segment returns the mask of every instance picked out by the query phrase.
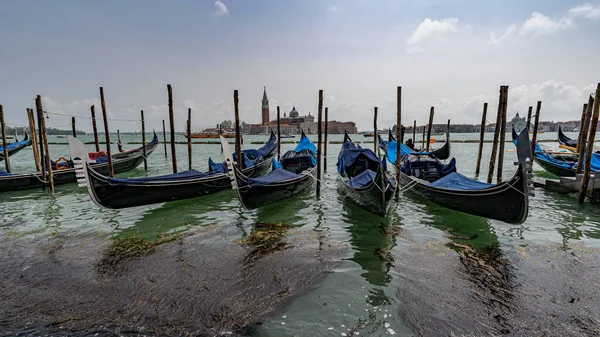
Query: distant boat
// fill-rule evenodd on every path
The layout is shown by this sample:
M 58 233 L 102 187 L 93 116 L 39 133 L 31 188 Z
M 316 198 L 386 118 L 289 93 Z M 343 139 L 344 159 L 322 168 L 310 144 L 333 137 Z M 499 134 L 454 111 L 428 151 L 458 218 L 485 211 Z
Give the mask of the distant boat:
M 295 135 L 281 135 L 280 137 L 281 139 L 288 138 L 295 138 Z
M 65 136 L 61 135 L 57 135 L 56 138 L 65 138 Z
M 366 132 L 362 135 L 365 137 L 372 137 L 374 136 L 374 132 Z

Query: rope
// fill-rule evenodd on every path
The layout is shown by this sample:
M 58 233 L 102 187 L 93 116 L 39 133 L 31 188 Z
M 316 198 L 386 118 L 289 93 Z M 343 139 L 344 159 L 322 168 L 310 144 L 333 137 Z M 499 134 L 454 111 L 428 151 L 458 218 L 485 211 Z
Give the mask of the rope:
M 88 116 L 72 115 L 64 113 L 60 113 L 44 111 L 44 113 L 49 114 L 61 116 L 72 117 L 87 119 L 91 119 L 93 118 Z M 112 118 L 108 118 L 108 120 L 115 121 L 124 121 L 141 122 L 141 119 L 122 119 Z

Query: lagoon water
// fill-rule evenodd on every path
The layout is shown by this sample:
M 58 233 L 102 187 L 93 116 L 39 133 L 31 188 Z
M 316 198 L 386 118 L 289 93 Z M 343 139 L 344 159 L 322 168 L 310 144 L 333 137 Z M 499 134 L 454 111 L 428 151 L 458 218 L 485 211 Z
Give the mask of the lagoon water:
M 512 225 L 454 212 L 412 195 L 409 191 L 401 193 L 388 218 L 380 218 L 347 201 L 337 193 L 335 165 L 340 144 L 328 144 L 326 170 L 321 198 L 317 199 L 312 191 L 258 210 L 244 211 L 232 190 L 186 201 L 117 210 L 103 210 L 90 201 L 87 191 L 73 184 L 57 186 L 55 194 L 39 189 L 4 193 L 0 201 L 0 234 L 3 244 L 0 253 L 2 273 L 15 271 L 19 276 L 0 278 L 0 335 L 21 333 L 107 334 L 206 334 L 243 334 L 257 336 L 346 336 L 531 335 L 598 335 L 600 320 L 598 280 L 600 273 L 600 205 L 577 205 L 574 195 L 558 195 L 538 189 L 530 200 L 529 218 L 523 225 Z M 113 241 L 135 236 L 151 243 L 171 235 L 188 235 L 180 241 L 183 260 L 192 255 L 191 267 L 202 262 L 208 266 L 187 278 L 178 273 L 148 277 L 155 267 L 167 274 L 169 259 L 161 263 L 151 258 L 169 251 L 158 246 L 139 255 L 127 256 L 126 268 L 109 277 L 97 275 Z M 279 222 L 291 227 L 280 239 L 290 245 L 264 253 L 241 267 L 217 251 L 245 254 L 251 248 L 242 241 L 264 223 Z M 291 264 L 281 268 L 282 278 L 289 272 L 289 284 L 260 309 L 252 293 L 266 291 L 260 284 L 279 282 L 279 272 L 260 282 L 263 269 L 283 261 Z M 221 296 L 238 298 L 217 310 L 208 304 L 184 302 L 180 292 L 186 289 L 195 295 L 222 283 Z M 171 173 L 171 162 L 161 143 L 148 160 L 148 172 L 141 167 L 120 176 L 129 177 Z M 478 144 L 452 143 L 451 155 L 456 157 L 459 173 L 473 177 Z M 221 158 L 219 145 L 193 144 L 193 169 L 206 170 L 208 157 Z M 31 148 L 11 157 L 12 172 L 33 171 Z M 130 298 L 123 304 L 119 295 L 107 304 L 111 287 L 126 294 L 161 283 L 150 291 L 158 297 Z M 504 178 L 508 179 L 515 170 L 513 144 L 506 143 Z M 187 169 L 187 145 L 177 145 L 179 170 Z M 69 297 L 75 293 L 103 309 L 98 313 Z M 67 145 L 50 145 L 52 157 L 68 156 Z M 481 176 L 487 176 L 490 143 L 484 145 Z M 215 277 L 198 289 L 199 278 L 225 270 L 232 275 Z M 267 136 L 245 136 L 245 148 L 257 147 L 250 142 L 266 140 Z M 126 143 L 140 141 L 140 136 L 122 135 L 126 149 L 140 146 Z M 453 140 L 478 139 L 478 134 L 452 134 Z M 86 285 L 104 291 L 87 298 Z M 20 303 L 19 298 L 35 292 L 32 303 Z M 157 302 L 161 309 L 151 314 L 142 311 Z M 160 302 L 162 296 L 179 299 L 171 305 Z M 535 176 L 551 177 L 536 165 Z M 61 289 L 60 278 L 70 279 L 68 286 Z M 342 135 L 329 135 L 331 141 L 342 141 Z M 214 329 L 206 324 L 206 316 L 215 321 Z M 365 141 L 363 135 L 353 135 L 355 141 Z M 553 138 L 557 135 L 545 133 L 538 138 Z M 282 144 L 282 153 L 295 145 Z M 104 268 L 121 268 L 116 264 L 104 264 Z M 258 287 L 242 288 L 257 280 Z M 156 289 L 169 289 L 160 297 Z M 211 261 L 219 261 L 218 267 L 210 267 Z M 129 281 L 129 288 L 119 288 Z M 178 318 L 168 316 L 178 311 Z M 228 312 L 245 313 L 228 316 Z M 67 141 L 50 137 L 51 141 Z

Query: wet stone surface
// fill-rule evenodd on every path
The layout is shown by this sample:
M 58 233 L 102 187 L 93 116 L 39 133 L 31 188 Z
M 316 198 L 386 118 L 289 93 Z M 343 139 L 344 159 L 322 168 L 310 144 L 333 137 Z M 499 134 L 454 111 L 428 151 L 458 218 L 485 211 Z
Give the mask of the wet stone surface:
M 255 240 L 232 240 L 227 244 L 213 238 L 228 235 L 222 227 L 208 226 L 194 232 L 159 238 L 152 242 L 136 239 L 114 240 L 105 235 L 86 235 L 33 238 L 5 237 L 0 248 L 0 330 L 2 335 L 22 333 L 36 334 L 111 335 L 195 335 L 206 336 L 251 334 L 253 329 L 263 321 L 281 310 L 293 298 L 310 290 L 339 262 L 347 245 L 331 243 L 326 234 L 302 229 L 286 229 L 279 235 L 267 236 L 267 241 Z

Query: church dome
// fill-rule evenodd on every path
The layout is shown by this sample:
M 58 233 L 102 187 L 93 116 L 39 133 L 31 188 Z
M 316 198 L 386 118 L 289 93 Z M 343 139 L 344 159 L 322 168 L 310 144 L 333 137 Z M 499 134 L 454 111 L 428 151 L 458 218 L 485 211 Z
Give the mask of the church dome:
M 299 113 L 296 111 L 295 107 L 295 105 L 291 111 L 290 110 L 289 117 L 291 118 L 295 118 L 299 117 Z

